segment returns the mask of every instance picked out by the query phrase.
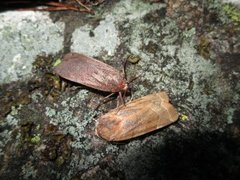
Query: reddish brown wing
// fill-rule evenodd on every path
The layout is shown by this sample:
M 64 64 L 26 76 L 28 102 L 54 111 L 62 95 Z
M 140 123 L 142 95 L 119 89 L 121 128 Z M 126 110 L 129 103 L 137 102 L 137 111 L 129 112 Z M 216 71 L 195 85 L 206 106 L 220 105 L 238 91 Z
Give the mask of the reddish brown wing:
M 55 72 L 59 75 L 64 78 L 84 85 L 89 87 L 103 91 L 111 92 L 115 92 L 116 87 L 123 81 L 126 82 L 122 74 L 116 69 L 111 66 L 104 63 L 93 58 L 88 57 L 82 54 L 74 53 L 69 53 L 67 54 L 66 54 L 62 63 L 55 68 Z
M 118 141 L 130 139 L 144 134 L 163 127 L 170 124 L 174 122 L 178 119 L 178 113 L 176 109 L 169 102 L 168 95 L 164 92 L 160 92 L 158 93 L 152 94 L 135 100 L 128 103 L 124 106 L 120 106 L 120 107 L 112 110 L 106 114 L 101 116 L 98 120 L 98 125 L 97 123 L 96 131 L 97 135 L 109 141 Z

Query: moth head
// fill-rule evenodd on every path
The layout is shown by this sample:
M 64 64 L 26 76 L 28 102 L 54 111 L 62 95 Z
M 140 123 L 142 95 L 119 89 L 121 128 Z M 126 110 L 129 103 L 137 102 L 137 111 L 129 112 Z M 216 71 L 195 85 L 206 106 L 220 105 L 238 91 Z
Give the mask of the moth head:
M 123 91 L 126 91 L 127 92 L 129 88 L 127 82 L 123 83 L 123 89 L 122 87 Z
M 122 92 L 124 96 L 128 96 L 128 95 L 132 94 L 132 89 L 131 85 L 126 82 L 125 83 L 121 91 Z

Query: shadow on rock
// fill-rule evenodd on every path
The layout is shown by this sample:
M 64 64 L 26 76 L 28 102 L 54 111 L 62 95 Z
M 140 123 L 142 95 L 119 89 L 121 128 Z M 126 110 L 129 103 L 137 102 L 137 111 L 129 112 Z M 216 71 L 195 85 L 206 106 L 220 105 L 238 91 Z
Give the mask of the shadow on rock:
M 126 179 L 154 179 L 171 180 L 180 179 L 189 180 L 226 179 L 230 180 L 236 179 L 240 179 L 240 142 L 239 138 L 235 138 L 225 133 L 213 132 L 202 133 L 198 132 L 191 132 L 184 135 L 171 137 L 166 138 L 164 145 L 158 146 L 154 148 L 143 148 L 138 155 L 130 156 L 128 161 L 125 165 L 125 171 Z

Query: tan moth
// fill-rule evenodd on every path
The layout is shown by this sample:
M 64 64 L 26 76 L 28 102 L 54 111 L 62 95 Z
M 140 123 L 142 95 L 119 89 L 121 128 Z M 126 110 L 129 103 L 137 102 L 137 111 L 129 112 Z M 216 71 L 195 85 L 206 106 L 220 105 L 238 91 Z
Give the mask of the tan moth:
M 166 92 L 160 92 L 148 95 L 132 101 L 116 108 L 103 115 L 97 120 L 96 133 L 99 136 L 108 141 L 120 141 L 130 139 L 147 133 L 158 129 L 166 126 L 174 122 L 178 119 L 178 113 L 172 104 L 169 103 L 169 98 Z

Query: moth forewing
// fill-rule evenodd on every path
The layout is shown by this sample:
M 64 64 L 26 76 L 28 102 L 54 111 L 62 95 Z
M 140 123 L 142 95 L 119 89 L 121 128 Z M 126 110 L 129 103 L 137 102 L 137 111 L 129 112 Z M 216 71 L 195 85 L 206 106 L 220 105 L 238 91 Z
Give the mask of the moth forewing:
M 177 120 L 175 119 L 178 119 L 178 115 L 179 116 L 177 112 L 176 114 L 176 110 L 170 103 L 164 102 L 162 102 L 162 107 L 163 107 L 162 111 L 164 111 L 167 116 L 166 119 L 167 117 L 167 122 L 168 120 L 173 122 Z
M 169 102 L 168 95 L 164 92 L 156 93 L 142 97 L 126 104 L 125 106 L 121 106 L 101 116 L 98 120 L 96 131 L 97 135 L 109 141 L 120 141 L 130 139 L 147 133 L 163 127 L 168 125 L 174 122 L 178 119 L 178 113 L 176 109 Z
M 89 87 L 103 91 L 110 92 L 118 92 L 127 90 L 128 86 L 123 74 L 119 71 L 111 66 L 100 61 L 82 54 L 74 53 L 69 53 L 64 56 L 63 62 L 56 67 L 55 68 L 55 72 L 60 76 L 71 81 L 79 83 Z

